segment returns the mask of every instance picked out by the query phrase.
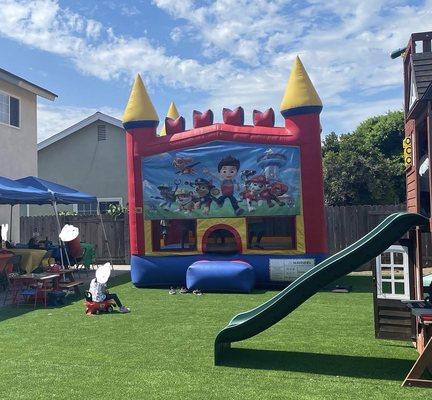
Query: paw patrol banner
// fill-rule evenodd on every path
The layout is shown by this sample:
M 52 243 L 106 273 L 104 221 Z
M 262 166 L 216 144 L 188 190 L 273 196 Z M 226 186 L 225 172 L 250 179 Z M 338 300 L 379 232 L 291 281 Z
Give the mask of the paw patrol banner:
M 228 142 L 215 142 L 205 145 L 143 158 L 142 167 L 145 219 L 216 218 L 221 217 L 299 215 L 301 209 L 300 196 L 300 156 L 298 147 L 286 146 L 271 146 L 260 144 L 247 144 Z

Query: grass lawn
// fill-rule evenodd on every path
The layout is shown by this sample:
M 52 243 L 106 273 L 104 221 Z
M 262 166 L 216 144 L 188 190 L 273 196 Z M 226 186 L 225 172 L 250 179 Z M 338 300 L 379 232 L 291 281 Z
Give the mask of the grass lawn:
M 400 384 L 418 354 L 407 342 L 374 340 L 372 295 L 368 291 L 370 277 L 347 277 L 354 286 L 354 292 L 347 294 L 320 292 L 285 319 L 265 332 L 251 339 L 234 344 L 225 366 L 213 366 L 213 343 L 215 335 L 235 313 L 246 310 L 270 298 L 275 292 L 260 291 L 250 295 L 206 294 L 200 297 L 192 294 L 169 296 L 167 290 L 134 288 L 126 276 L 112 279 L 111 286 L 132 309 L 131 315 L 116 314 L 86 317 L 81 300 L 61 308 L 31 310 L 23 308 L 0 308 L 0 399 L 7 399 L 196 399 L 411 399 L 424 399 L 432 393 L 426 389 L 401 388 Z

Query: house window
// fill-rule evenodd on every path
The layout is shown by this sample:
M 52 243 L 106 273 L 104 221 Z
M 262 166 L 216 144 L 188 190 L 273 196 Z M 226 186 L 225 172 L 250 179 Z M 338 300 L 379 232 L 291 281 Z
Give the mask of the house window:
M 93 202 L 95 203 L 90 203 L 78 204 L 77 207 L 77 213 L 80 215 L 96 215 L 97 213 L 97 202 Z
M 182 219 L 176 220 L 152 220 L 152 235 L 153 251 L 187 251 L 196 250 L 196 220 Z
M 98 198 L 97 202 L 81 204 L 77 204 L 76 211 L 79 215 L 98 215 L 98 203 L 99 205 L 99 209 L 101 214 L 106 214 L 111 204 L 118 205 L 122 205 L 122 198 Z
M 103 141 L 107 140 L 106 127 L 106 125 L 97 125 L 97 135 L 98 141 Z
M 20 99 L 10 96 L 4 92 L 0 92 L 0 123 L 16 127 L 20 127 Z
M 101 214 L 106 214 L 108 210 L 110 205 L 122 205 L 121 199 L 98 199 L 99 201 L 99 209 Z
M 249 217 L 246 219 L 247 227 L 247 232 L 248 248 L 256 250 L 291 250 L 296 248 L 296 231 L 295 216 L 280 216 L 278 217 Z

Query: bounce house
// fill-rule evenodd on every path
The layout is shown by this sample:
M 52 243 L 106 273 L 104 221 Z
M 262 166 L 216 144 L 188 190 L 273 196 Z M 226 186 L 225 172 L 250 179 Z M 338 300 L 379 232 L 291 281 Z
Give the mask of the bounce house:
M 187 285 L 189 289 L 247 291 L 256 286 L 285 285 L 323 260 L 326 255 L 326 234 L 324 217 L 323 178 L 320 137 L 320 117 L 322 103 L 301 61 L 296 57 L 280 107 L 286 126 L 275 127 L 275 113 L 271 107 L 263 112 L 253 110 L 253 125 L 244 125 L 244 108 L 222 109 L 223 122 L 214 122 L 213 111 L 193 111 L 193 129 L 185 130 L 185 120 L 172 102 L 159 135 L 157 131 L 159 119 L 140 76 L 136 77 L 124 115 L 123 122 L 126 132 L 131 263 L 132 282 L 138 287 L 177 285 Z

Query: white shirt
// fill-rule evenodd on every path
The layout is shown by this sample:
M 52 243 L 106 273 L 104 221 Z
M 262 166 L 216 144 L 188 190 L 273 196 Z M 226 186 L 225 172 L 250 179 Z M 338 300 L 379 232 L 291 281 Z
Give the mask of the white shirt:
M 419 174 L 420 176 L 420 190 L 423 191 L 430 191 L 429 184 L 429 158 L 425 154 L 420 160 Z
M 96 277 L 91 281 L 89 291 L 91 293 L 92 297 L 92 301 L 97 302 L 101 302 L 105 300 L 106 296 L 105 292 L 106 290 L 106 285 L 100 283 L 96 281 Z

